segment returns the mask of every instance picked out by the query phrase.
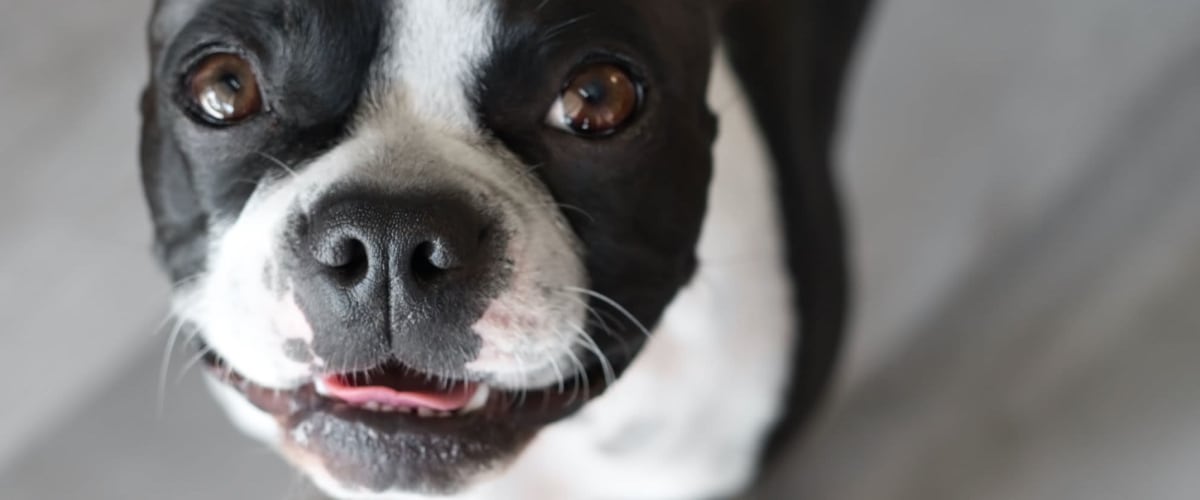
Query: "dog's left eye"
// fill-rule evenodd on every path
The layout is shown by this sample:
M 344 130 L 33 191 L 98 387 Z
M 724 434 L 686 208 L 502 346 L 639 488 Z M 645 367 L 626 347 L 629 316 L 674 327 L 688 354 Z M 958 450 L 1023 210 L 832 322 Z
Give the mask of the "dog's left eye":
M 256 75 L 250 62 L 236 54 L 220 53 L 205 57 L 191 71 L 186 82 L 186 87 L 194 113 L 211 125 L 231 125 L 244 121 L 261 111 L 263 103 Z
M 583 136 L 598 137 L 613 134 L 629 122 L 641 105 L 642 89 L 625 69 L 610 63 L 598 63 L 585 66 L 575 71 L 567 81 L 546 119 L 546 123 L 553 127 Z

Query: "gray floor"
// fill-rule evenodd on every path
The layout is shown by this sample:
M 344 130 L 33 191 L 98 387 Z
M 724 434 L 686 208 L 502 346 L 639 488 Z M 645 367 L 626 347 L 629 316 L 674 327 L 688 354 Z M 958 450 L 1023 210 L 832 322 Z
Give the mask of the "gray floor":
M 218 408 L 206 396 L 198 377 L 186 377 L 182 383 L 172 384 L 161 410 L 156 402 L 158 365 L 163 351 L 155 347 L 141 352 L 125 370 L 105 383 L 108 388 L 89 396 L 67 422 L 54 426 L 52 434 L 22 454 L 0 477 L 0 498 L 7 500 L 30 499 L 49 500 L 86 499 L 121 500 L 144 499 L 195 500 L 230 499 L 301 500 L 309 491 L 305 483 L 264 447 L 253 444 L 227 425 Z
M 860 315 L 835 403 L 786 472 L 773 480 L 779 498 L 842 499 L 1196 499 L 1200 492 L 1200 208 L 1200 14 L 1200 2 L 1179 0 L 891 0 L 881 11 L 858 73 L 844 153 L 860 280 Z M 165 289 L 148 258 L 148 234 L 135 171 L 136 93 L 145 72 L 141 28 L 148 0 L 0 0 L 0 222 L 0 378 L 0 481 L 0 499 L 287 499 L 307 496 L 300 481 L 264 450 L 235 435 L 191 377 L 170 385 L 160 413 L 157 392 Z
M 0 377 L 0 400 L 10 402 L 0 413 L 0 467 L 31 442 L 76 411 L 144 346 L 163 315 L 165 285 L 147 258 L 149 228 L 137 187 L 135 155 L 137 91 L 145 73 L 141 26 L 147 0 L 116 0 L 47 3 L 39 0 L 0 0 L 0 173 L 0 326 Z

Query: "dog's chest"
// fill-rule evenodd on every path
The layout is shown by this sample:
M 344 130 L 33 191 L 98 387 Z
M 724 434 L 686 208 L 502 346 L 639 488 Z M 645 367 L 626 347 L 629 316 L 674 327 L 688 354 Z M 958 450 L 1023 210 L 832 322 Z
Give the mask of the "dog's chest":
M 479 498 L 562 499 L 681 499 L 714 498 L 734 493 L 752 478 L 764 434 L 777 419 L 790 372 L 790 356 L 795 336 L 790 284 L 784 268 L 783 245 L 766 161 L 748 123 L 744 108 L 719 105 L 734 101 L 727 78 L 718 78 L 714 97 L 727 131 L 719 143 L 710 207 L 699 251 L 701 267 L 693 282 L 677 297 L 639 359 L 607 394 L 590 404 L 581 414 L 544 430 L 508 473 L 479 492 Z

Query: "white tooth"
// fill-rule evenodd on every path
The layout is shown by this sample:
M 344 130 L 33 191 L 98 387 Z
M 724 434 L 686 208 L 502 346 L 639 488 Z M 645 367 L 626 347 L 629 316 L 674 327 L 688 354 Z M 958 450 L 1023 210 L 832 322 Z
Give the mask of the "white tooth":
M 387 413 L 393 413 L 397 411 L 396 407 L 385 405 L 380 406 L 380 411 Z
M 484 407 L 488 401 L 490 396 L 490 390 L 488 386 L 480 386 L 477 390 L 472 398 L 460 412 L 465 413 L 476 411 Z
M 436 412 L 430 408 L 421 407 L 417 409 L 418 415 L 423 418 L 429 418 L 434 416 Z
M 437 413 L 437 417 L 440 418 L 448 418 L 452 416 L 452 413 L 448 411 L 441 411 Z
M 323 377 L 319 377 L 314 379 L 314 388 L 318 395 L 324 396 L 328 396 L 329 392 L 328 387 Z
M 367 409 L 367 410 L 376 412 L 380 411 L 381 407 L 380 403 L 374 402 L 368 402 L 363 404 L 363 408 Z

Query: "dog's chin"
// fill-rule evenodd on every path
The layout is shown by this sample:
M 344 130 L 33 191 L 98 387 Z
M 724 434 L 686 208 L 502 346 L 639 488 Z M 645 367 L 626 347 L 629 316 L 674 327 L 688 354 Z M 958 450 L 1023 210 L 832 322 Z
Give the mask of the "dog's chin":
M 243 428 L 276 446 L 282 454 L 327 493 L 338 498 L 407 498 L 411 495 L 452 495 L 466 490 L 500 472 L 513 461 L 544 426 L 571 415 L 605 389 L 602 382 L 582 383 L 604 380 L 603 373 L 580 373 L 574 380 L 543 389 L 501 390 L 477 380 L 436 380 L 394 363 L 365 373 L 329 375 L 287 389 L 267 388 L 248 380 L 214 354 L 205 356 L 209 381 L 234 417 Z M 388 385 L 402 390 L 367 386 L 362 380 L 369 377 Z

